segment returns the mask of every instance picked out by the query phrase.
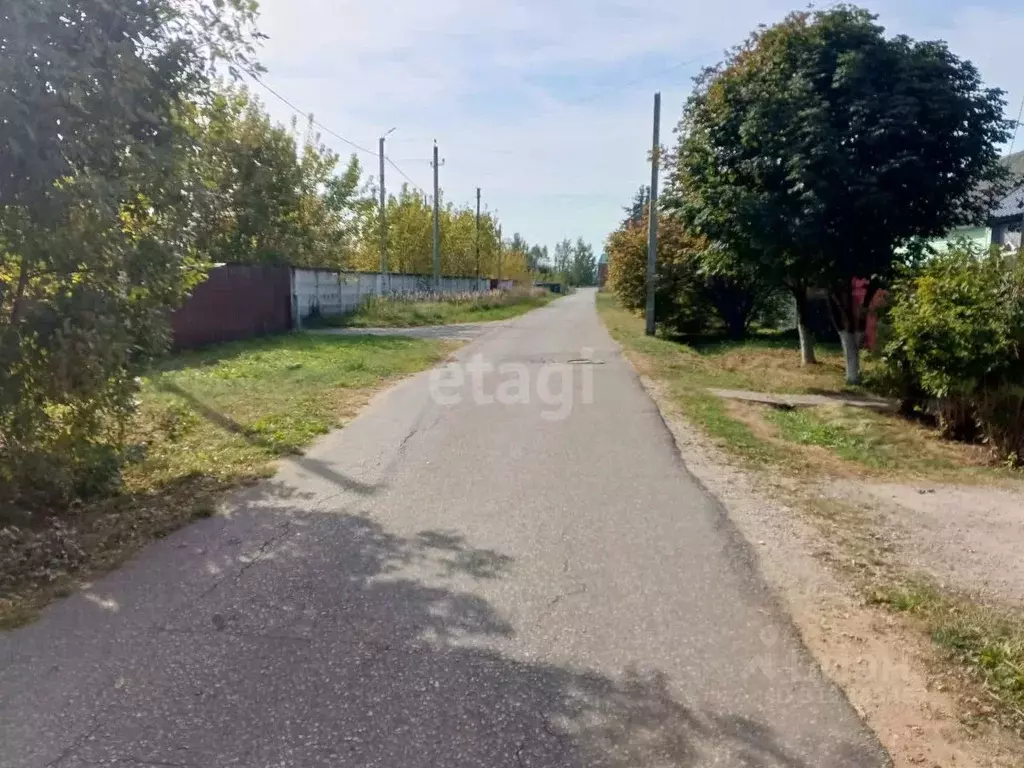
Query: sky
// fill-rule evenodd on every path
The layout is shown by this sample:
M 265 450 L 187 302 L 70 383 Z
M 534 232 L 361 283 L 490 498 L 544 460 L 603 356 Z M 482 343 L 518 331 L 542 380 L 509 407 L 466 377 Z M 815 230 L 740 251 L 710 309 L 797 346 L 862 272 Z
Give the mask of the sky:
M 268 36 L 258 57 L 267 69 L 264 82 L 335 133 L 375 153 L 357 152 L 367 175 L 377 175 L 377 138 L 390 129 L 386 152 L 414 183 L 428 191 L 433 181 L 429 158 L 436 139 L 443 162 L 439 179 L 445 200 L 471 204 L 479 185 L 485 209 L 497 212 L 507 235 L 519 231 L 529 243 L 552 246 L 563 238 L 583 237 L 599 251 L 637 188 L 649 182 L 653 92 L 662 91 L 662 144 L 670 146 L 694 75 L 759 25 L 773 23 L 806 3 L 799 0 L 348 0 L 261 0 L 260 30 Z M 1007 90 L 1007 116 L 1015 119 L 1024 96 L 1024 6 L 1016 0 L 981 0 L 971 3 L 936 0 L 864 0 L 890 34 L 948 41 L 953 52 L 976 63 L 987 84 Z M 276 119 L 289 121 L 295 111 L 264 91 L 260 96 Z M 345 157 L 355 149 L 325 132 L 322 140 Z M 404 181 L 389 165 L 385 177 L 389 189 Z M 1024 149 L 1024 128 L 1020 130 L 1015 148 Z

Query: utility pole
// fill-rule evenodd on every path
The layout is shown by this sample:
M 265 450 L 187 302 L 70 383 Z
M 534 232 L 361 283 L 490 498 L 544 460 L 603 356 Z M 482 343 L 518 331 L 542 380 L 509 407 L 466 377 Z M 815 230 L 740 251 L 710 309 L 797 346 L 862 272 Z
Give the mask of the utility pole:
M 498 246 L 497 272 L 498 288 L 501 289 L 502 271 L 503 244 L 502 235 L 502 228 L 500 224 L 497 231 L 498 239 L 497 248 Z
M 385 140 L 396 128 L 392 128 L 379 138 L 379 169 L 380 191 L 380 209 L 379 213 L 380 225 L 380 241 L 381 254 L 380 261 L 381 283 L 381 292 L 387 289 L 387 275 L 388 271 L 387 252 L 386 196 L 385 181 Z
M 440 290 L 440 267 L 439 232 L 439 168 L 438 147 L 435 140 L 433 148 L 433 211 L 433 276 L 435 285 L 435 289 Z
M 651 162 L 651 184 L 649 198 L 649 214 L 648 253 L 646 283 L 646 335 L 651 336 L 655 335 L 655 286 L 656 280 L 658 216 L 657 205 L 660 152 L 660 142 L 659 138 L 661 103 L 661 95 L 659 91 L 654 96 L 653 136 Z
M 481 190 L 478 186 L 476 189 L 476 214 L 475 223 L 476 229 L 475 252 L 476 276 L 478 283 L 480 278 L 480 218 L 481 196 Z

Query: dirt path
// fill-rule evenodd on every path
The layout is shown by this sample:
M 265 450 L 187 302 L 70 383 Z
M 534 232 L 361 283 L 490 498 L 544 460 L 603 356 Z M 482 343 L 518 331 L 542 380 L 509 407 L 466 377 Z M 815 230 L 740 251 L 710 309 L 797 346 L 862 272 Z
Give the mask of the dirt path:
M 986 601 L 1024 607 L 1024 488 L 1002 488 L 987 486 L 953 486 L 925 482 L 909 483 L 874 483 L 838 481 L 828 487 L 828 494 L 836 498 L 854 500 L 877 512 L 883 533 L 910 569 L 932 575 L 942 586 L 973 594 Z

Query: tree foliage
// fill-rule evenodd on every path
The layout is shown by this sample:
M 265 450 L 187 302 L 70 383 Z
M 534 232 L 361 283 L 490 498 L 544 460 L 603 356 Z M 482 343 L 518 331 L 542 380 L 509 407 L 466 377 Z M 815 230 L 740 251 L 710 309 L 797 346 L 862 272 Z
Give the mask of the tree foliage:
M 698 333 L 708 325 L 709 309 L 703 286 L 704 279 L 701 273 L 701 255 L 708 245 L 703 238 L 691 234 L 677 218 L 667 216 L 660 219 L 655 289 L 655 319 L 658 324 L 674 332 L 687 333 Z M 646 280 L 648 249 L 648 223 L 645 215 L 638 223 L 627 223 L 609 236 L 605 249 L 609 259 L 608 286 L 616 295 L 623 307 L 640 312 L 646 307 Z
M 1020 462 L 1024 457 L 1024 261 L 994 249 L 988 254 L 962 243 L 894 283 L 885 317 L 885 343 L 883 355 L 888 381 L 897 384 L 900 396 L 913 400 L 908 405 L 921 407 L 928 398 L 943 404 L 940 413 L 945 431 L 955 437 L 973 437 L 978 429 L 1001 455 Z
M 213 59 L 231 66 L 251 66 L 253 5 L 247 2 L 195 2 L 112 0 L 42 0 L 30 3 L 6 3 L 0 11 L 0 208 L 0 487 L 68 497 L 104 484 L 116 473 L 119 431 L 132 410 L 136 371 L 148 355 L 163 348 L 167 311 L 200 275 L 193 214 L 209 195 L 195 161 L 198 147 L 181 116 L 207 95 Z
M 794 293 L 799 304 L 812 286 L 827 289 L 837 329 L 854 354 L 848 356 L 848 378 L 856 380 L 856 340 L 875 290 L 890 279 L 901 248 L 920 238 L 939 236 L 958 224 L 978 220 L 1002 177 L 996 147 L 1008 137 L 1001 91 L 984 88 L 976 67 L 952 54 L 943 42 L 917 42 L 905 36 L 886 37 L 872 14 L 849 5 L 827 10 L 795 13 L 775 26 L 759 29 L 720 64 L 704 72 L 680 122 L 681 137 L 667 200 L 693 228 Z M 853 278 L 870 280 L 862 308 L 854 304 Z
M 362 224 L 372 206 L 367 187 L 361 182 L 361 168 L 354 154 L 343 171 L 337 174 L 339 157 L 325 146 L 310 125 L 300 140 L 296 128 L 273 123 L 260 102 L 243 89 L 225 88 L 205 106 L 193 105 L 191 125 L 199 148 L 198 163 L 207 190 L 206 205 L 198 209 L 197 250 L 214 262 L 285 263 L 300 266 L 344 268 L 351 257 Z

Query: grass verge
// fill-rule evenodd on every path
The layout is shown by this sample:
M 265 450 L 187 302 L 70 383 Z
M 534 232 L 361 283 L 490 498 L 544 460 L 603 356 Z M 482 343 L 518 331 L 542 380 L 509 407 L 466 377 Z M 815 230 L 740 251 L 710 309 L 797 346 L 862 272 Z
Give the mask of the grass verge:
M 877 588 L 870 595 L 870 601 L 911 617 L 952 660 L 978 685 L 986 695 L 971 702 L 977 716 L 1001 715 L 1005 724 L 1021 733 L 1024 729 L 1024 620 L 967 600 L 945 594 L 923 580 L 907 580 L 899 583 Z
M 374 297 L 366 301 L 356 312 L 346 316 L 321 318 L 319 324 L 324 326 L 353 327 L 409 327 L 494 321 L 512 318 L 548 303 L 557 296 L 547 291 L 524 291 L 494 292 L 483 294 L 467 294 L 441 297 L 383 298 Z
M 657 381 L 686 419 L 746 465 L 795 479 L 794 488 L 813 489 L 839 474 L 934 478 L 946 482 L 991 482 L 1009 478 L 1009 471 L 987 466 L 988 457 L 983 448 L 941 441 L 932 430 L 890 414 L 837 405 L 789 409 L 727 401 L 710 394 L 708 388 L 746 389 L 779 393 L 846 393 L 839 350 L 819 349 L 820 366 L 800 368 L 797 345 L 769 337 L 741 344 L 726 342 L 694 346 L 644 335 L 642 319 L 620 308 L 612 295 L 598 294 L 598 309 L 612 336 L 621 344 L 639 372 Z M 1019 732 L 1024 728 L 1024 618 L 1015 611 L 981 606 L 908 577 L 904 568 L 878 545 L 871 516 L 853 504 L 796 490 L 787 501 L 804 510 L 826 538 L 844 554 L 839 564 L 872 603 L 910 616 L 952 663 L 950 672 L 973 683 L 977 695 L 970 703 L 976 716 L 993 716 Z
M 670 339 L 645 337 L 642 319 L 619 307 L 613 295 L 598 294 L 598 310 L 614 338 L 630 352 L 636 365 L 652 377 L 666 382 L 686 416 L 733 454 L 756 464 L 771 462 L 793 471 L 813 471 L 892 478 L 911 477 L 968 483 L 1010 480 L 1012 472 L 992 465 L 986 448 L 942 440 L 935 431 L 893 414 L 836 405 L 809 408 L 783 409 L 721 399 L 708 393 L 709 388 L 750 390 L 776 394 L 864 394 L 863 389 L 845 385 L 842 353 L 837 347 L 817 346 L 818 365 L 801 366 L 796 340 L 767 333 L 742 342 L 698 340 L 697 344 L 684 344 Z M 871 361 L 865 361 L 865 368 L 870 371 Z
M 130 438 L 132 460 L 123 470 L 121 492 L 115 496 L 91 500 L 46 521 L 0 521 L 0 627 L 15 626 L 29 619 L 52 598 L 70 592 L 75 580 L 116 566 L 152 539 L 162 537 L 189 521 L 212 514 L 222 491 L 272 474 L 274 458 L 300 451 L 304 445 L 350 418 L 372 393 L 396 378 L 434 365 L 450 352 L 452 344 L 433 340 L 370 336 L 326 336 L 297 334 L 226 344 L 167 357 L 150 371 L 143 383 L 140 408 Z

